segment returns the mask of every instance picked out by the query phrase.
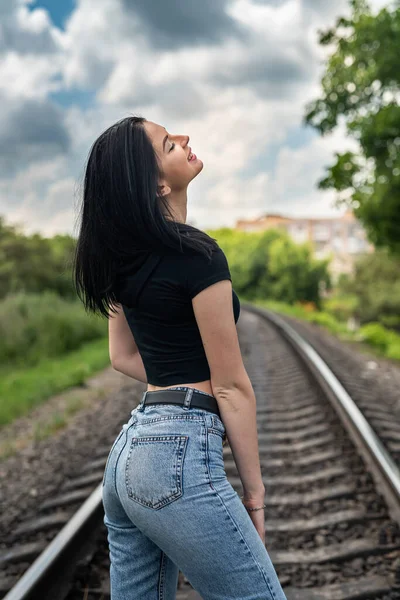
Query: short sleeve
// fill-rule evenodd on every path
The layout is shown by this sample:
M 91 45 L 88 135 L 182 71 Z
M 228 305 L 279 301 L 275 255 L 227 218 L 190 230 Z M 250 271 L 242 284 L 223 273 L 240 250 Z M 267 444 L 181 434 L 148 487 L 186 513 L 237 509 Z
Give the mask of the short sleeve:
M 225 255 L 221 248 L 213 252 L 210 260 L 202 254 L 192 255 L 188 257 L 186 273 L 186 289 L 188 294 L 191 299 L 201 291 L 211 285 L 221 280 L 228 280 L 232 281 L 228 263 Z

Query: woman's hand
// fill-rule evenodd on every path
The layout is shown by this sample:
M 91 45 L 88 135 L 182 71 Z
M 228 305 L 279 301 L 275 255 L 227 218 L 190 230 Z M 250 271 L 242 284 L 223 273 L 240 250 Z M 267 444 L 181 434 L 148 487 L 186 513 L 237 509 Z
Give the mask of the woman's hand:
M 254 511 L 247 511 L 264 545 L 265 545 L 265 509 Z M 262 492 L 260 492 L 255 495 L 245 495 L 241 498 L 243 503 L 246 508 L 254 508 L 263 506 L 264 502 L 265 494 L 265 490 Z

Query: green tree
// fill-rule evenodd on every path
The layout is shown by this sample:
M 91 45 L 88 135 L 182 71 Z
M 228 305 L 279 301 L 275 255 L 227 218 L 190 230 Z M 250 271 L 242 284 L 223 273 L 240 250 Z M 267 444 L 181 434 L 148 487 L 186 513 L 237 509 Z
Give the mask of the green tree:
M 272 243 L 269 250 L 268 273 L 269 297 L 292 304 L 298 301 L 312 301 L 320 309 L 320 288 L 322 283 L 329 288 L 330 280 L 327 269 L 328 261 L 315 260 L 312 256 L 312 250 L 308 244 L 296 244 L 287 236 L 283 235 Z
M 400 49 L 400 4 L 384 8 L 374 15 L 365 0 L 351 0 L 352 14 L 350 18 L 338 18 L 334 27 L 320 34 L 319 43 L 324 46 L 333 46 L 333 51 L 328 60 L 322 80 L 322 96 L 307 105 L 305 121 L 317 129 L 323 135 L 329 133 L 343 121 L 346 125 L 348 134 L 358 141 L 359 152 L 336 153 L 336 163 L 327 169 L 327 174 L 319 183 L 320 189 L 335 188 L 338 193 L 338 202 L 347 204 L 364 225 L 372 242 L 377 246 L 387 247 L 391 252 L 400 254 L 400 114 L 399 97 L 400 71 L 398 67 L 398 60 Z
M 354 311 L 355 315 L 362 324 L 370 322 L 379 322 L 383 325 L 400 331 L 400 262 L 398 258 L 390 255 L 383 249 L 360 258 L 356 263 L 354 273 L 351 278 L 343 278 L 339 285 L 339 291 L 354 295 L 357 299 L 357 304 Z
M 328 260 L 321 261 L 313 258 L 311 249 L 308 244 L 296 244 L 285 231 L 274 229 L 253 233 L 238 231 L 226 228 L 207 231 L 212 237 L 216 238 L 226 254 L 228 259 L 235 290 L 250 301 L 260 298 L 278 300 L 289 303 L 294 303 L 298 301 L 313 302 L 319 307 L 320 300 L 321 284 L 326 288 L 330 286 L 330 280 L 328 272 Z
M 40 293 L 46 290 L 57 292 L 61 296 L 72 299 L 76 297 L 76 292 L 73 285 L 71 275 L 71 262 L 76 242 L 70 235 L 57 235 L 51 238 L 44 238 L 37 233 L 30 236 L 25 235 L 18 226 L 5 224 L 4 218 L 0 217 L 0 299 L 4 298 L 9 294 L 20 292 Z

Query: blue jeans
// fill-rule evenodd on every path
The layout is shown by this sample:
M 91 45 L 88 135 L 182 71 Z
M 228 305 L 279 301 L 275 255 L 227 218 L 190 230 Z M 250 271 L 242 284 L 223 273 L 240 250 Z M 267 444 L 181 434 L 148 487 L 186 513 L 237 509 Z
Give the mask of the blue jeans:
M 212 412 L 190 406 L 190 388 L 184 387 L 187 391 L 186 406 L 163 404 L 143 406 L 142 402 L 132 412 L 128 423 L 124 424 L 111 449 L 104 472 L 103 489 L 104 522 L 107 528 L 110 559 L 111 600 L 175 600 L 180 569 L 204 600 L 287 600 L 268 553 L 239 496 L 228 481 L 224 467 L 222 442 L 225 430 L 222 420 Z

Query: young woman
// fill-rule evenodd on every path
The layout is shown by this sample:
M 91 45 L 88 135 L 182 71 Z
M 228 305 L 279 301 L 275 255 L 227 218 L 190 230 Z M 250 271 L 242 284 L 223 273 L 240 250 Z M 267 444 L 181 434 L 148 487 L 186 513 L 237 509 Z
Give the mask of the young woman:
M 255 394 L 243 364 L 236 328 L 240 308 L 225 255 L 213 238 L 187 223 L 187 186 L 203 170 L 203 162 L 192 152 L 187 135 L 171 135 L 164 127 L 140 117 L 126 117 L 104 131 L 92 145 L 85 170 L 81 223 L 74 264 L 74 283 L 87 311 L 98 312 L 109 319 L 109 348 L 111 364 L 117 370 L 147 384 L 140 403 L 123 426 L 110 451 L 103 477 L 103 500 L 111 563 L 110 575 L 112 600 L 175 600 L 179 569 L 204 600 L 286 600 L 265 545 L 264 487 L 259 461 Z M 223 443 L 227 434 L 245 494 L 240 498 L 228 481 L 224 470 Z

